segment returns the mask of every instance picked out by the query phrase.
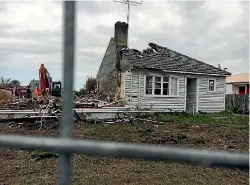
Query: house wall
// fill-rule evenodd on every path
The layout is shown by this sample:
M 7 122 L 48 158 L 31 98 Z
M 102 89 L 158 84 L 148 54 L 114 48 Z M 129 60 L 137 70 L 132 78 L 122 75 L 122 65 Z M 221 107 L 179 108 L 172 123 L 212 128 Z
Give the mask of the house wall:
M 226 84 L 226 94 L 234 94 L 235 92 L 235 87 L 233 90 L 233 85 L 231 84 Z
M 128 25 L 127 23 L 118 21 L 115 25 L 114 33 L 114 37 L 112 37 L 106 51 L 97 74 L 97 80 L 98 88 L 99 90 L 116 92 L 116 93 L 120 94 L 121 87 L 120 86 L 121 75 L 120 75 L 119 71 L 121 71 L 120 65 L 120 52 L 118 52 L 121 48 L 127 47 L 128 33 Z
M 120 94 L 120 98 L 123 99 L 126 97 L 125 94 L 125 80 L 126 76 L 124 75 L 127 73 L 121 73 L 121 84 L 120 89 L 121 87 Z
M 132 94 L 131 92 L 132 98 L 131 105 L 137 106 L 143 109 L 148 108 L 154 110 L 165 110 L 172 109 L 172 111 L 177 111 L 179 112 L 184 111 L 185 107 L 185 80 L 183 75 L 180 75 L 168 73 L 161 73 L 153 72 L 155 73 L 144 71 L 136 71 L 132 72 L 132 87 L 131 84 L 131 72 L 126 71 L 127 72 L 124 72 L 125 79 L 124 77 L 125 83 L 125 95 L 126 97 L 130 97 L 131 88 L 132 90 Z M 177 76 L 179 81 L 179 96 L 173 97 L 159 97 L 147 95 L 144 95 L 144 88 L 145 84 L 144 75 L 147 75 L 145 74 L 166 75 L 170 75 Z
M 205 76 L 199 76 L 199 83 L 198 88 L 199 86 L 198 97 L 198 110 L 204 112 L 212 113 L 213 112 L 219 112 L 223 110 L 225 110 L 225 99 L 226 83 L 226 79 L 225 77 L 221 77 L 209 76 L 211 77 Z M 215 79 L 216 91 L 214 92 L 209 92 L 208 89 L 208 78 Z
M 239 94 L 239 86 L 245 86 L 246 93 L 247 95 L 247 84 L 246 83 L 243 83 L 239 84 L 226 84 L 226 94 Z
M 98 72 L 97 75 L 96 79 L 98 84 L 98 88 L 99 90 L 110 91 L 115 92 L 117 84 L 117 78 L 116 59 L 116 45 L 113 38 L 112 37 L 108 46 L 104 56 Z
M 131 83 L 131 72 L 127 71 L 123 73 L 124 77 L 124 82 L 125 86 L 124 89 L 125 93 L 125 97 L 132 97 L 131 105 L 137 106 L 141 108 L 149 108 L 153 110 L 164 110 L 171 109 L 178 112 L 186 111 L 186 94 L 185 90 L 186 84 L 185 85 L 186 80 L 184 80 L 188 77 L 198 78 L 197 83 L 198 90 L 197 97 L 198 101 L 196 106 L 197 110 L 204 112 L 219 112 L 225 109 L 225 83 L 226 77 L 211 77 L 213 79 L 215 79 L 216 88 L 216 92 L 208 92 L 208 80 L 210 77 L 206 76 L 198 75 L 189 75 L 173 73 L 154 72 L 146 71 L 132 71 L 132 86 Z M 145 83 L 144 76 L 145 74 L 162 75 L 178 76 L 179 86 L 179 95 L 170 97 L 159 97 L 147 95 L 144 95 L 144 89 Z
M 232 94 L 239 94 L 239 88 L 238 90 L 239 86 L 237 85 L 232 85 Z

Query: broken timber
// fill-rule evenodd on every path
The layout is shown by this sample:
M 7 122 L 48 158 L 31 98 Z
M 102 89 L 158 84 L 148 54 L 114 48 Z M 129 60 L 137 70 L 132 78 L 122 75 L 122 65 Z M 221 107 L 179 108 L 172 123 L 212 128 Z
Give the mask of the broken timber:
M 78 119 L 83 116 L 86 120 L 91 119 L 111 119 L 115 118 L 120 115 L 122 115 L 126 113 L 132 113 L 130 114 L 137 113 L 162 113 L 171 112 L 171 110 L 164 110 L 166 111 L 158 110 L 146 110 L 130 109 L 123 107 L 107 107 L 103 108 L 73 108 L 74 116 Z M 0 110 L 0 121 L 3 122 L 3 120 L 14 120 L 31 119 L 29 120 L 36 119 L 57 119 L 61 117 L 56 114 L 52 114 L 55 112 L 61 111 L 57 110 L 51 113 L 50 111 L 46 110 Z

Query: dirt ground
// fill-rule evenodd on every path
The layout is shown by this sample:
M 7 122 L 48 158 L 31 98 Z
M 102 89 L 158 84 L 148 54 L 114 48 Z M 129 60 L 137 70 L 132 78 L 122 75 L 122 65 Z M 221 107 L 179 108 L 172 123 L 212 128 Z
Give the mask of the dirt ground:
M 84 184 L 91 185 L 103 184 L 110 185 L 140 185 L 144 184 L 165 185 L 181 184 L 186 185 L 203 184 L 224 185 L 233 185 L 248 184 L 248 171 L 244 171 L 228 169 L 210 168 L 198 166 L 174 164 L 136 160 L 106 158 L 102 157 L 90 157 L 81 155 L 74 155 L 74 172 L 73 181 L 75 185 L 80 185 Z M 154 125 L 147 123 L 125 124 L 92 124 L 80 123 L 76 124 L 74 137 L 80 139 L 96 139 L 122 141 L 130 142 L 151 143 L 156 144 L 197 148 L 204 148 L 230 150 L 244 152 L 248 152 L 249 142 L 248 128 L 248 123 L 223 125 L 215 124 L 206 124 L 186 123 L 170 123 L 162 125 Z M 24 185 L 28 184 L 45 185 L 49 185 L 58 184 L 59 172 L 58 154 L 45 155 L 40 151 L 29 151 L 0 148 L 0 185 Z M 57 136 L 59 132 L 57 128 L 50 128 L 39 130 L 26 125 L 8 124 L 0 124 L 0 133 L 9 134 L 41 135 L 46 136 Z

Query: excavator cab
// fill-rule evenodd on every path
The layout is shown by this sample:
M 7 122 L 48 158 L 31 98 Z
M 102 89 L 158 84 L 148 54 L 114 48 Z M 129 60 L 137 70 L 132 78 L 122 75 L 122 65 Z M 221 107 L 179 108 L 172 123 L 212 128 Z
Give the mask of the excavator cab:
M 59 81 L 55 81 L 53 82 L 52 83 L 52 90 L 51 95 L 57 97 L 61 97 L 62 85 L 63 84 Z

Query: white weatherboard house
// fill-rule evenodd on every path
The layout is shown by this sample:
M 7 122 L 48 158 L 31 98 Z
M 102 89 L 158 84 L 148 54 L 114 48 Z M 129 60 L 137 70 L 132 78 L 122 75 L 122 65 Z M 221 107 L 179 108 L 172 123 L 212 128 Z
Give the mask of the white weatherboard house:
M 122 99 L 130 99 L 129 103 L 142 109 L 147 108 L 154 110 L 170 110 L 180 112 L 184 111 L 189 113 L 201 111 L 210 113 L 225 110 L 226 77 L 231 75 L 231 73 L 174 51 L 156 44 L 149 43 L 150 48 L 140 51 L 126 47 L 126 26 L 125 23 L 116 23 L 115 32 L 115 38 L 111 38 L 109 45 L 105 54 L 97 75 L 97 82 L 100 89 L 110 87 L 110 90 L 116 89 L 116 94 Z M 119 24 L 123 24 L 120 30 L 116 30 Z M 123 45 L 119 44 L 119 40 L 122 40 Z M 119 33 L 125 31 L 125 33 Z
M 225 100 L 226 76 L 231 74 L 230 73 L 210 65 L 186 56 L 166 48 L 150 43 L 151 51 L 144 51 L 144 53 L 129 49 L 128 50 L 124 50 L 121 62 L 121 69 L 125 69 L 121 71 L 123 93 L 122 97 L 128 97 L 132 96 L 132 104 L 138 104 L 141 108 L 164 109 L 171 109 L 179 112 L 183 111 L 192 112 L 194 107 L 194 112 L 202 111 L 203 112 L 217 112 L 225 110 Z

